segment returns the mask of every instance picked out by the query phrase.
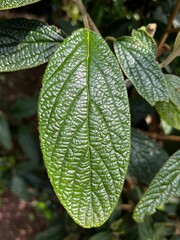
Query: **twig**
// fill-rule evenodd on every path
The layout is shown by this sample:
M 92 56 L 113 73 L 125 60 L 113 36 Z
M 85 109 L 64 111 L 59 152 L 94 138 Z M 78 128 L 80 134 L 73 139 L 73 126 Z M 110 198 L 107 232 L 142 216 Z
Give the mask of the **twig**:
M 151 132 L 140 130 L 142 132 L 146 135 L 157 140 L 173 141 L 180 142 L 180 136 L 172 135 L 162 135 L 155 132 Z
M 84 25 L 87 29 L 92 30 L 97 33 L 100 34 L 99 31 L 93 21 L 90 16 L 87 12 L 85 7 L 82 1 L 83 0 L 73 0 L 75 4 L 76 4 L 79 9 L 80 13 L 81 13 Z
M 173 10 L 169 18 L 165 32 L 160 42 L 158 48 L 158 50 L 159 52 L 165 43 L 168 36 L 171 31 L 173 21 L 177 14 L 180 8 L 180 0 L 177 0 L 177 1 Z

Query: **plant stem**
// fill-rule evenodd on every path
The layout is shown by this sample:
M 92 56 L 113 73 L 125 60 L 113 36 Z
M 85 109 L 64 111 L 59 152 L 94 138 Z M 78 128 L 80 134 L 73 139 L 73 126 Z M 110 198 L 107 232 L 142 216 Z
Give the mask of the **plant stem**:
M 158 50 L 159 52 L 165 43 L 168 36 L 171 31 L 173 21 L 177 14 L 180 8 L 180 0 L 177 0 L 177 1 L 173 10 L 169 18 L 165 32 L 160 42 L 158 48 Z
M 180 142 L 180 136 L 172 135 L 164 135 L 158 134 L 155 132 L 151 132 L 140 130 L 142 132 L 146 135 L 157 140 L 172 141 Z
M 82 1 L 83 0 L 73 0 L 75 4 L 76 4 L 79 9 L 80 12 L 82 16 L 83 21 L 85 28 L 90 29 L 88 30 L 92 30 L 97 33 L 100 34 L 99 31 L 91 18 L 87 12 L 85 7 Z

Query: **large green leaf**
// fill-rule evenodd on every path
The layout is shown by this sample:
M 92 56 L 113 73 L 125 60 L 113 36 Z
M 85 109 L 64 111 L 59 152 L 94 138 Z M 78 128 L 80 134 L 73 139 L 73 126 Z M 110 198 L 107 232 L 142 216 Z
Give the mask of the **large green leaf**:
M 155 107 L 161 118 L 171 126 L 179 130 L 180 130 L 180 105 L 178 106 L 173 103 L 174 102 L 168 101 L 170 102 L 158 102 Z
M 61 202 L 76 222 L 82 226 L 88 228 L 102 225 L 108 218 L 116 205 L 122 188 L 129 160 L 130 146 L 130 121 L 128 100 L 123 78 L 116 59 L 103 39 L 98 35 L 85 29 L 80 29 L 64 41 L 51 59 L 46 71 L 40 96 L 39 103 L 40 132 L 42 149 L 49 177 L 57 195 Z
M 119 61 L 120 65 L 122 68 L 125 74 L 128 78 L 133 84 L 139 93 L 141 95 L 152 105 L 159 101 L 168 101 L 167 87 L 165 79 L 158 64 L 155 59 L 156 58 L 155 53 L 155 49 L 152 38 L 146 33 L 139 30 L 141 32 L 133 32 L 133 37 L 122 37 L 117 40 L 114 45 L 115 52 Z
M 148 189 L 136 207 L 133 214 L 134 219 L 139 222 L 143 221 L 145 214 L 150 215 L 154 213 L 156 208 L 161 205 L 165 203 L 172 197 L 177 195 L 180 191 L 180 150 L 179 150 L 171 156 L 158 173 L 153 180 Z
M 11 71 L 33 67 L 37 66 L 44 63 L 48 61 L 53 52 L 56 50 L 59 45 L 59 43 L 63 41 L 63 38 L 60 31 L 55 28 L 57 27 L 51 26 L 51 27 L 46 24 L 36 20 L 24 19 L 11 19 L 7 20 L 0 20 L 0 72 Z
M 166 74 L 165 77 L 167 84 L 168 88 L 168 92 L 170 100 L 175 104 L 175 105 L 180 106 L 180 77 L 173 75 L 170 74 Z
M 139 131 L 135 129 L 132 129 L 131 140 L 131 156 L 129 165 L 128 170 L 128 174 L 138 179 L 139 182 L 149 185 L 149 184 L 159 170 L 168 158 L 169 157 L 167 153 L 154 141 Z
M 0 10 L 11 9 L 11 8 L 15 8 L 30 4 L 40 1 L 41 0 L 0 0 Z

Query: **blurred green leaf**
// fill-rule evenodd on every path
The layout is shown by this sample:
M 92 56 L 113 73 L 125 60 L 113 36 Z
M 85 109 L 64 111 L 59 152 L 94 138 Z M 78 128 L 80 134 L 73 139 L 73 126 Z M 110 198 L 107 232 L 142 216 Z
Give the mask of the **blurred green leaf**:
M 36 114 L 37 112 L 37 98 L 35 97 L 20 97 L 16 99 L 16 100 L 12 106 L 10 112 L 11 110 L 11 114 L 14 118 L 19 119 L 30 117 Z
M 54 226 L 51 226 L 46 230 L 37 234 L 36 236 L 36 240 L 58 240 L 63 239 L 63 238 L 65 235 L 65 230 L 63 222 L 62 224 L 58 224 Z
M 112 240 L 112 234 L 110 232 L 106 231 L 105 232 L 101 232 L 97 233 L 88 239 L 91 240 Z
M 153 140 L 145 135 L 139 131 L 135 129 L 132 129 L 131 138 L 131 156 L 129 165 L 128 170 L 128 175 L 137 178 L 139 182 L 149 185 L 149 184 L 159 170 L 162 166 L 168 159 L 169 157 L 167 153 Z
M 41 0 L 10 0 L 12 1 L 6 0 L 1 0 L 0 3 L 0 10 L 2 10 L 14 8 L 20 7 L 25 5 L 34 3 L 39 1 Z
M 115 52 L 119 61 L 120 65 L 128 79 L 131 81 L 139 93 L 141 95 L 152 105 L 159 101 L 168 101 L 167 85 L 164 77 L 158 64 L 155 59 L 156 57 L 154 53 L 154 47 L 150 46 L 150 42 L 153 44 L 152 38 L 144 31 L 143 34 L 143 38 L 141 35 L 142 30 L 141 29 L 140 34 L 136 34 L 135 30 L 132 37 L 122 37 L 117 40 L 114 45 Z
M 12 141 L 11 134 L 8 121 L 7 120 L 3 113 L 0 110 L 0 144 L 8 150 L 10 150 L 12 147 Z
M 153 214 L 156 210 L 157 207 L 167 202 L 172 197 L 177 196 L 180 192 L 180 150 L 177 151 L 177 152 L 172 155 L 169 159 L 163 166 L 155 177 L 152 181 L 149 187 L 142 198 L 139 202 L 135 208 L 133 215 L 133 218 L 138 222 L 142 222 L 145 216 L 145 215 L 149 215 Z
M 176 56 L 180 56 L 180 31 L 177 35 L 177 36 L 175 40 L 173 51 L 174 52 L 176 52 Z
M 23 178 L 20 175 L 14 174 L 12 179 L 11 182 L 11 190 L 18 195 L 21 199 L 28 200 L 29 196 L 27 190 L 27 185 Z
M 157 111 L 161 118 L 171 126 L 179 130 L 180 130 L 180 105 L 178 106 L 173 103 L 170 101 L 168 102 L 160 102 L 156 103 L 155 107 Z
M 13 71 L 34 67 L 47 62 L 52 54 L 56 50 L 59 45 L 59 43 L 63 41 L 63 37 L 61 36 L 61 32 L 54 26 L 49 26 L 46 24 L 37 20 L 17 18 L 18 19 L 0 20 L 0 72 Z
M 39 157 L 40 157 L 39 142 L 38 142 L 36 137 L 34 133 L 27 127 L 22 125 L 20 125 L 17 130 L 17 138 L 25 154 L 29 157 L 32 162 L 31 164 L 34 163 L 33 165 L 36 166 L 38 165 Z
M 142 223 L 138 223 L 137 227 L 138 225 L 139 239 L 137 240 L 160 240 L 156 238 L 154 238 L 155 232 L 154 234 L 154 230 L 152 226 L 152 219 L 150 217 L 146 217 Z

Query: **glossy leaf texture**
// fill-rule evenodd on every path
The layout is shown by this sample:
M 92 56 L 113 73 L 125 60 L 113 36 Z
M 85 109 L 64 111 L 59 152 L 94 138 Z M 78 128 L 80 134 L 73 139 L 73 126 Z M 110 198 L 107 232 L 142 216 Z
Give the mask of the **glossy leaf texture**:
M 156 53 L 155 47 L 156 48 L 155 44 L 151 37 L 143 30 L 139 30 L 137 31 L 133 31 L 132 37 L 122 37 L 117 40 L 114 44 L 114 48 L 121 67 L 127 77 L 133 84 L 139 93 L 141 95 L 152 105 L 159 101 L 168 101 L 167 85 L 164 77 L 158 64 L 155 59 L 156 58 L 155 51 Z
M 168 155 L 156 142 L 145 135 L 138 130 L 134 129 L 132 129 L 131 134 L 131 156 L 129 165 L 128 170 L 128 175 L 132 177 L 134 177 L 140 182 L 147 185 L 151 182 L 154 177 L 159 170 L 168 159 L 169 157 Z
M 180 150 L 177 151 L 177 152 L 173 154 L 163 166 L 153 180 L 149 187 L 140 201 L 135 208 L 133 215 L 133 218 L 138 222 L 142 222 L 144 218 L 145 215 L 149 215 L 153 214 L 156 210 L 156 208 L 166 203 L 170 198 L 178 195 L 180 191 Z
M 34 67 L 47 62 L 52 54 L 63 40 L 60 30 L 57 30 L 56 27 L 52 26 L 51 27 L 46 24 L 36 20 L 24 19 L 10 19 L 8 20 L 0 20 L 0 72 L 13 71 L 28 68 Z
M 180 105 L 178 106 L 176 105 L 171 101 L 167 102 L 158 102 L 155 106 L 156 110 L 162 119 L 171 126 L 179 130 L 180 130 Z
M 168 92 L 170 100 L 175 104 L 175 105 L 180 106 L 180 77 L 173 75 L 170 74 L 166 74 L 165 77 L 167 84 L 168 88 Z
M 96 227 L 102 225 L 108 218 L 116 205 L 120 195 L 128 165 L 130 152 L 130 118 L 127 94 L 122 75 L 115 57 L 104 40 L 98 35 L 85 29 L 80 29 L 62 43 L 51 59 L 45 73 L 44 79 L 39 101 L 39 111 L 41 144 L 47 170 L 50 179 L 56 193 L 61 202 L 75 221 L 82 226 L 86 228 Z
M 2 10 L 16 8 L 30 4 L 40 1 L 41 0 L 1 0 L 0 3 L 0 10 Z
M 148 48 L 156 57 L 157 52 L 157 48 L 155 40 L 144 30 L 140 29 L 136 30 L 133 30 L 132 33 L 132 37 L 133 39 L 141 42 L 143 46 L 144 44 L 146 48 Z

